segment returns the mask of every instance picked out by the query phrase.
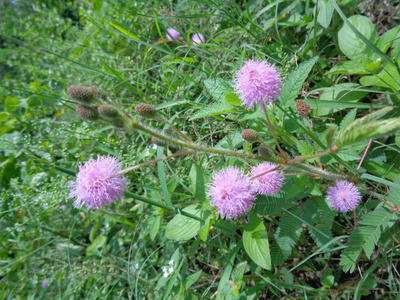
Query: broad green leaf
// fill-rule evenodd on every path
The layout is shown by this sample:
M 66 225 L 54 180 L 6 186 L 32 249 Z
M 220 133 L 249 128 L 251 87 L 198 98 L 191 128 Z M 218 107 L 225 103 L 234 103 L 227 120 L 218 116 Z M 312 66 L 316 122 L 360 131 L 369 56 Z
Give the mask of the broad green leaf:
M 8 120 L 9 115 L 5 112 L 0 112 L 0 122 L 4 122 Z
M 243 245 L 247 253 L 254 262 L 261 267 L 270 271 L 271 267 L 271 260 L 269 248 L 268 236 L 265 227 L 260 218 L 256 217 L 252 217 L 251 221 L 245 228 L 243 234 Z
M 229 94 L 234 93 L 234 89 L 233 89 L 231 81 L 226 80 L 219 78 L 215 78 L 217 79 L 206 79 L 204 82 L 205 87 L 207 90 L 211 95 L 215 101 L 224 101 L 226 96 Z
M 19 99 L 17 97 L 13 97 L 7 96 L 5 100 L 5 108 L 6 112 L 10 113 L 15 110 L 19 107 Z
M 194 163 L 189 173 L 189 182 L 190 188 L 195 197 L 199 200 L 203 202 L 205 201 L 206 197 L 205 185 L 205 181 L 204 174 L 200 166 L 199 166 L 195 163 Z
M 326 73 L 326 75 L 335 74 L 369 74 L 372 73 L 365 68 L 365 63 L 361 61 L 351 60 L 349 61 L 345 61 L 334 66 Z
M 196 236 L 199 230 L 204 223 L 194 219 L 178 214 L 167 224 L 166 229 L 166 237 L 178 241 L 183 241 L 188 240 Z M 206 219 L 211 213 L 210 211 L 206 211 L 202 209 L 197 204 L 193 204 L 183 209 L 183 211 L 204 219 Z
M 400 25 L 399 25 L 395 27 L 386 32 L 381 36 L 379 38 L 376 44 L 377 48 L 381 50 L 381 51 L 385 53 L 396 38 L 400 31 Z
M 364 91 L 358 91 L 357 88 L 361 88 L 361 86 L 357 84 L 351 83 L 342 83 L 331 87 L 323 92 L 318 99 L 319 100 L 327 101 L 331 101 L 335 102 L 334 108 L 330 109 L 326 109 L 320 108 L 322 109 L 313 110 L 313 114 L 318 116 L 322 116 L 344 109 L 341 107 L 336 105 L 336 102 L 357 102 L 367 95 L 368 93 Z
M 296 99 L 298 94 L 301 90 L 305 81 L 307 78 L 309 73 L 313 67 L 318 58 L 319 57 L 315 57 L 302 63 L 292 71 L 288 74 L 284 81 L 283 86 L 281 91 L 280 102 L 284 108 L 292 104 L 292 102 Z
M 390 165 L 383 162 L 377 161 L 365 161 L 362 163 L 362 167 L 372 174 L 374 174 L 382 176 L 390 180 L 394 180 L 398 177 L 400 173 L 398 169 L 393 166 Z
M 207 105 L 199 109 L 190 119 L 191 120 L 217 115 L 230 112 L 235 111 L 235 106 L 226 102 L 216 102 L 210 105 Z
M 327 268 L 323 273 L 321 279 L 321 284 L 326 288 L 330 288 L 335 282 L 335 277 L 331 268 Z
M 332 5 L 329 1 L 330 0 L 319 0 L 318 3 L 318 13 L 317 22 L 322 26 L 325 28 L 328 28 L 333 16 L 334 9 Z
M 357 35 L 347 24 L 344 24 L 342 28 L 338 31 L 338 39 L 340 50 L 349 58 L 355 60 L 359 60 L 372 55 L 372 51 Z M 348 18 L 348 20 L 362 35 L 372 43 L 374 43 L 377 39 L 377 33 L 375 27 L 368 17 L 358 15 L 354 15 Z
M 370 85 L 378 86 L 387 88 L 391 88 L 392 90 L 396 91 L 400 89 L 400 75 L 396 68 L 389 64 L 386 64 L 382 71 L 375 75 L 368 76 L 364 76 L 360 78 L 360 83 L 367 86 Z
M 239 96 L 233 93 L 228 93 L 230 94 L 226 94 L 225 99 L 226 102 L 231 104 L 237 106 L 241 105 L 241 101 L 239 97 L 237 97 Z

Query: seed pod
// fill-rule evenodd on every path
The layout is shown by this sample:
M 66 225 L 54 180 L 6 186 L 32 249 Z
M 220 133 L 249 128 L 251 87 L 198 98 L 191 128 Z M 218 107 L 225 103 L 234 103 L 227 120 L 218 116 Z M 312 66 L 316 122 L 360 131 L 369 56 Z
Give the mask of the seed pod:
M 271 153 L 267 148 L 263 147 L 259 147 L 258 152 L 259 155 L 265 158 L 267 158 L 271 157 Z
M 67 93 L 71 98 L 80 102 L 83 104 L 88 104 L 94 100 L 93 94 L 91 90 L 88 88 L 83 86 L 77 85 L 72 85 L 68 87 L 66 91 Z
M 120 116 L 119 110 L 110 105 L 106 104 L 102 104 L 97 107 L 98 112 L 100 116 L 104 117 L 105 119 L 112 120 Z
M 99 116 L 97 111 L 96 109 L 89 106 L 82 105 L 78 105 L 76 108 L 76 111 L 79 116 L 85 120 L 94 121 L 98 120 Z
M 139 103 L 141 104 L 136 105 L 134 111 L 135 109 L 135 113 L 146 118 L 153 118 L 156 114 L 157 112 L 153 106 L 149 104 L 143 103 Z
M 241 135 L 243 139 L 249 142 L 253 142 L 257 141 L 258 137 L 258 133 L 254 130 L 250 129 L 246 129 L 242 131 Z
M 311 112 L 311 108 L 310 107 L 306 102 L 302 100 L 298 100 L 296 103 L 296 107 L 299 115 L 304 117 Z

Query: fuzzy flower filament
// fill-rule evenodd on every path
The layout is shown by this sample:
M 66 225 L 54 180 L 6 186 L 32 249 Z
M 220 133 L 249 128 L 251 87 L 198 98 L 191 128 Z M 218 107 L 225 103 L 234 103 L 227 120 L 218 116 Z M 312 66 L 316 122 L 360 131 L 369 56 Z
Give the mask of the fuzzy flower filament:
M 271 103 L 279 97 L 282 85 L 282 81 L 279 73 L 273 65 L 264 60 L 248 60 L 236 75 L 234 82 L 235 91 L 239 94 L 243 104 L 249 109 L 253 108 L 255 104 L 259 104 L 263 108 Z
M 336 181 L 334 186 L 328 187 L 327 198 L 332 208 L 340 212 L 344 212 L 353 210 L 357 207 L 361 200 L 361 196 L 359 190 L 355 187 L 353 183 L 345 181 Z
M 255 193 L 253 192 L 249 178 L 241 171 L 235 167 L 227 167 L 218 172 L 213 173 L 212 178 L 212 182 L 208 184 L 209 191 L 207 196 L 211 197 L 210 204 L 217 209 L 217 213 L 227 219 L 235 219 L 249 211 L 255 199 Z
M 92 158 L 83 165 L 79 165 L 79 171 L 74 182 L 70 182 L 70 191 L 69 198 L 76 198 L 73 205 L 78 208 L 82 207 L 84 204 L 89 209 L 96 209 L 101 207 L 119 199 L 123 194 L 123 189 L 127 188 L 129 182 L 122 175 L 117 172 L 121 169 L 121 163 L 112 157 L 98 156 L 96 160 Z
M 267 162 L 259 164 L 257 167 L 252 167 L 251 172 L 251 176 L 254 177 L 261 174 L 267 173 L 263 175 L 253 179 L 251 182 L 253 188 L 258 194 L 267 195 L 273 194 L 279 191 L 279 189 L 284 185 L 285 179 L 281 170 L 276 170 L 269 172 L 268 171 L 275 169 L 279 165 L 272 163 Z

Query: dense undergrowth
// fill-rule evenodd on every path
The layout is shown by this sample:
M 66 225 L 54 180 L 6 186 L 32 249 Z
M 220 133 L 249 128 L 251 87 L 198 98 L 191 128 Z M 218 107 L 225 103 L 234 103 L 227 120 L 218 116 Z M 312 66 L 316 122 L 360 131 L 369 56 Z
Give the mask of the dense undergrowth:
M 0 100 L 0 229 L 0 294 L 2 299 L 358 299 L 397 299 L 399 295 L 399 225 L 397 208 L 400 200 L 400 136 L 399 132 L 400 74 L 399 1 L 216 1 L 124 1 L 120 0 L 74 1 L 43 0 L 29 1 L 7 1 L 0 2 Z M 127 192 L 120 200 L 96 210 L 76 209 L 69 197 L 69 182 L 73 181 L 79 165 L 98 155 L 113 156 L 127 168 L 182 151 L 171 145 L 163 147 L 153 144 L 150 136 L 138 130 L 122 130 L 110 123 L 81 120 L 75 111 L 76 102 L 66 94 L 67 87 L 72 85 L 99 86 L 106 92 L 109 102 L 135 117 L 135 105 L 142 103 L 153 104 L 158 113 L 199 145 L 216 149 L 257 155 L 262 143 L 242 140 L 242 129 L 254 129 L 265 143 L 278 150 L 263 110 L 258 107 L 245 109 L 233 87 L 234 76 L 248 59 L 266 59 L 278 69 L 283 80 L 281 95 L 276 104 L 266 107 L 282 151 L 293 159 L 339 148 L 324 156 L 307 158 L 306 165 L 285 169 L 285 184 L 277 194 L 258 197 L 249 213 L 234 220 L 225 220 L 210 207 L 207 186 L 214 172 L 228 166 L 245 169 L 258 164 L 258 160 L 198 151 L 138 168 L 126 174 L 129 184 Z M 328 205 L 326 194 L 336 175 L 358 184 L 363 199 L 354 212 L 339 213 Z M 175 137 L 168 123 L 153 119 L 146 121 L 146 126 Z M 298 114 L 295 100 L 305 100 L 312 112 L 305 117 Z M 175 28 L 182 35 L 178 41 L 166 42 L 165 37 L 168 28 Z M 205 36 L 205 43 L 192 44 L 191 37 L 199 32 Z

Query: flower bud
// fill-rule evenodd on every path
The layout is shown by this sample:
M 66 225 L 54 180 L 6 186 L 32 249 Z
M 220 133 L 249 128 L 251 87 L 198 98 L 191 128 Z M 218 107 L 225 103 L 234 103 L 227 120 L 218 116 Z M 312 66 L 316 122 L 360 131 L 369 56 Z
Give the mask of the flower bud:
M 68 87 L 66 91 L 67 93 L 71 98 L 80 102 L 83 104 L 88 104 L 94 99 L 92 91 L 88 88 L 83 86 L 77 85 L 72 85 Z
M 254 130 L 250 129 L 246 129 L 242 131 L 241 135 L 243 139 L 249 142 L 255 142 L 258 138 L 258 133 Z
M 135 109 L 135 113 L 146 118 L 151 118 L 155 116 L 157 112 L 153 106 L 149 104 L 143 103 L 139 103 L 141 104 L 136 105 L 134 111 Z
M 106 118 L 104 119 L 112 120 L 120 116 L 119 110 L 110 105 L 106 104 L 102 104 L 97 107 L 97 110 L 100 116 Z
M 263 156 L 261 157 L 267 158 L 271 157 L 271 153 L 267 148 L 263 147 L 259 147 L 258 151 L 258 155 Z
M 298 100 L 296 103 L 296 107 L 299 115 L 304 117 L 311 112 L 311 108 L 310 107 L 306 102 L 302 100 Z
M 79 105 L 76 107 L 76 111 L 78 115 L 82 118 L 86 120 L 92 121 L 96 121 L 99 117 L 98 113 L 96 109 L 88 106 L 83 105 Z
M 91 86 L 88 87 L 88 88 L 92 93 L 93 97 L 97 99 L 103 100 L 107 98 L 107 95 L 105 91 L 100 87 L 93 85 Z

